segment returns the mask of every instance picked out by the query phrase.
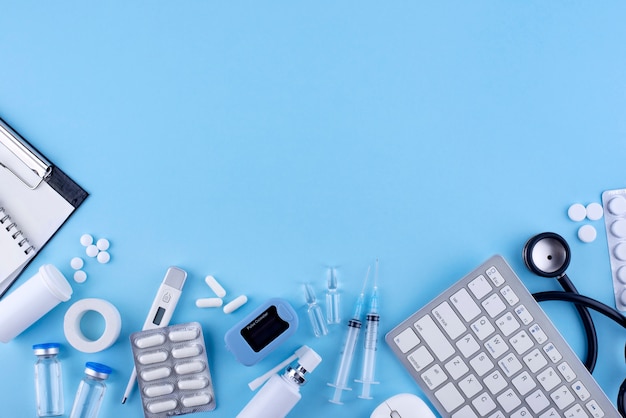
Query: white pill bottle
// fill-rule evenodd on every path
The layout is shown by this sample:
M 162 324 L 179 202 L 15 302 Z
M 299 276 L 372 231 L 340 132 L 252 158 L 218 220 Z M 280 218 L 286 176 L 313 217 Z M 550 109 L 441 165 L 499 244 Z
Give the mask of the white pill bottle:
M 322 359 L 316 352 L 310 350 L 299 359 L 299 363 L 296 368 L 288 367 L 283 375 L 274 374 L 237 416 L 237 418 L 284 418 L 294 407 L 301 399 L 300 387 L 306 382 L 304 375 L 308 372 L 312 372 L 320 363 Z
M 72 294 L 71 286 L 61 272 L 54 266 L 50 264 L 42 265 L 37 273 L 15 290 L 0 301 L 0 342 L 7 343 L 16 337 L 60 303 L 69 300 Z

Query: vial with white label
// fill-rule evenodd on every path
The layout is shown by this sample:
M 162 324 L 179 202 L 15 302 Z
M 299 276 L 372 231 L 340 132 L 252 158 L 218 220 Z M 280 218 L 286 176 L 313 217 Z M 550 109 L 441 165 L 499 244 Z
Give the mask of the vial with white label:
M 70 416 L 70 418 L 96 418 L 99 412 L 103 397 L 106 391 L 106 386 L 105 381 L 112 372 L 111 368 L 103 364 L 92 362 L 86 362 L 85 375 L 81 381 L 78 388 Z
M 63 415 L 64 411 L 62 376 L 61 364 L 57 356 L 59 352 L 60 343 L 45 343 L 43 344 L 37 344 L 32 346 L 35 355 L 38 357 L 34 367 L 35 373 L 35 383 L 37 410 L 38 417 L 51 417 Z

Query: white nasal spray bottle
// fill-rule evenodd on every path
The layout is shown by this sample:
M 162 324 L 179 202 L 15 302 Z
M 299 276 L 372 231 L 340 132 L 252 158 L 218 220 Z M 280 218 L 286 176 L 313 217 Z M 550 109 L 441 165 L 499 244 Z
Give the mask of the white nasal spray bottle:
M 284 418 L 301 399 L 300 388 L 306 381 L 305 374 L 311 372 L 321 363 L 322 359 L 316 352 L 305 346 L 295 352 L 299 355 L 298 365 L 294 368 L 288 365 L 283 375 L 273 374 L 267 382 L 237 416 L 237 418 Z

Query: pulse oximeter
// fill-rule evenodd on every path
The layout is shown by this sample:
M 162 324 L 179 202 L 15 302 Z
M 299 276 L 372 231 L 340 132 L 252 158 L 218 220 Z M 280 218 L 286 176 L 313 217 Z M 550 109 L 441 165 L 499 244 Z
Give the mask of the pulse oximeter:
M 271 298 L 248 315 L 229 330 L 224 337 L 227 349 L 233 353 L 237 361 L 247 366 L 256 364 L 291 336 L 298 328 L 298 316 L 292 306 L 285 300 L 278 298 Z

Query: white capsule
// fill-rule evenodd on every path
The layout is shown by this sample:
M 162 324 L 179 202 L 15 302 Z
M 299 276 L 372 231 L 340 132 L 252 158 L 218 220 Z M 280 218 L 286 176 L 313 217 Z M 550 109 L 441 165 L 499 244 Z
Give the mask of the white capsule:
M 183 397 L 182 402 L 185 407 L 193 407 L 208 404 L 211 400 L 211 396 L 208 394 L 198 394 L 198 395 L 186 397 Z
M 227 314 L 229 314 L 240 308 L 242 306 L 248 301 L 247 296 L 243 295 L 240 295 L 232 301 L 227 304 L 223 307 L 223 312 Z
M 201 299 L 197 299 L 195 303 L 197 307 L 202 308 L 218 307 L 222 306 L 223 302 L 224 301 L 220 298 L 199 298 Z
M 155 334 L 148 336 L 136 339 L 134 343 L 139 348 L 147 348 L 156 346 L 165 343 L 165 335 L 158 333 L 160 334 Z
M 174 342 L 178 342 L 191 340 L 196 338 L 198 334 L 198 332 L 195 328 L 190 330 L 183 330 L 171 331 L 169 334 L 169 339 Z
M 177 401 L 173 399 L 169 399 L 171 400 L 159 401 L 161 402 L 155 402 L 148 404 L 148 410 L 152 413 L 160 413 L 168 411 L 175 409 L 177 405 Z
M 89 234 L 83 234 L 80 238 L 80 244 L 86 247 L 92 244 L 93 242 L 93 237 Z
M 158 351 L 154 352 L 144 353 L 138 356 L 138 360 L 140 364 L 147 365 L 162 362 L 167 359 L 167 353 L 164 351 Z
M 226 293 L 225 289 L 221 286 L 219 282 L 211 275 L 207 275 L 205 278 L 206 283 L 219 298 L 221 298 L 225 297 Z
M 78 270 L 82 268 L 84 264 L 84 262 L 82 258 L 78 257 L 75 257 L 71 259 L 70 264 L 73 269 Z
M 97 240 L 96 245 L 96 246 L 99 250 L 104 251 L 108 250 L 110 246 L 110 242 L 106 239 L 105 238 L 101 238 Z
M 86 281 L 87 277 L 87 275 L 85 271 L 81 270 L 77 270 L 74 274 L 73 277 L 75 282 L 79 283 L 83 283 Z
M 172 349 L 172 356 L 177 359 L 184 358 L 192 357 L 200 354 L 201 350 L 200 346 L 196 344 L 177 348 Z
M 144 389 L 144 393 L 149 397 L 155 397 L 160 396 L 167 395 L 173 392 L 175 387 L 171 384 L 163 384 L 161 385 L 149 386 Z
M 92 244 L 92 245 L 87 246 L 86 251 L 87 256 L 92 257 L 96 257 L 99 251 L 96 246 Z
M 100 251 L 97 255 L 97 259 L 99 263 L 104 264 L 108 263 L 110 260 L 110 253 L 106 251 Z
M 208 380 L 203 378 L 196 379 L 190 379 L 180 380 L 177 385 L 180 390 L 196 390 L 204 388 L 208 385 Z
M 181 375 L 195 373 L 199 372 L 204 370 L 204 363 L 199 361 L 191 361 L 193 362 L 183 363 L 175 365 L 175 372 Z
M 160 367 L 158 368 L 149 370 L 145 370 L 141 372 L 141 378 L 145 381 L 151 381 L 168 377 L 171 373 L 171 369 L 168 367 Z

